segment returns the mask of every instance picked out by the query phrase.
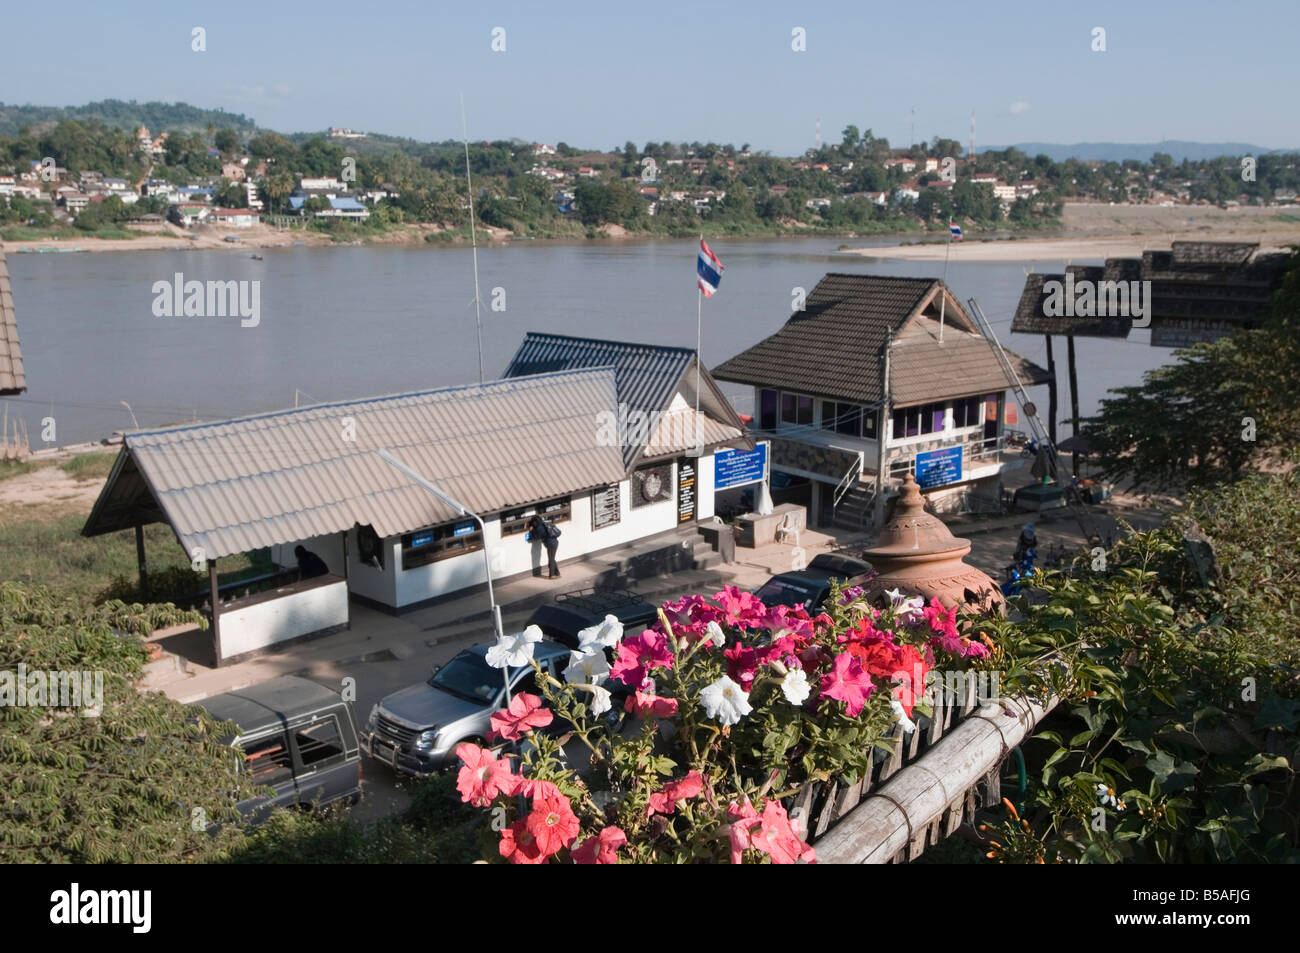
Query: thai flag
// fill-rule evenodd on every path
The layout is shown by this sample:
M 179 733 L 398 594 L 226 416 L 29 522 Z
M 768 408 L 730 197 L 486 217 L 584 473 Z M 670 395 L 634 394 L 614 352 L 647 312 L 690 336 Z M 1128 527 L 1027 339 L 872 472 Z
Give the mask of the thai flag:
M 950 229 L 951 237 L 959 241 L 962 240 L 962 230 L 959 224 L 954 221 L 950 221 Z
M 717 290 L 720 283 L 721 273 L 724 269 L 722 263 L 701 237 L 697 268 L 699 289 L 705 297 L 711 297 Z

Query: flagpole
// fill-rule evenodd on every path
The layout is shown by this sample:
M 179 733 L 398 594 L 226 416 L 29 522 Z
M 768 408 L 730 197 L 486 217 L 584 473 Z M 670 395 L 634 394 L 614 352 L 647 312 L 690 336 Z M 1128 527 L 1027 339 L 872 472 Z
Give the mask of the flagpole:
M 700 428 L 701 353 L 702 339 L 702 306 L 703 292 L 697 279 L 697 341 L 695 387 L 695 422 L 696 440 L 695 444 L 697 452 L 702 451 L 702 442 Z M 703 242 L 702 232 L 699 240 Z
M 943 276 L 941 294 L 941 309 L 939 339 L 939 343 L 943 343 L 944 323 L 946 305 L 947 289 L 946 281 L 948 266 L 948 262 L 952 241 L 952 226 L 955 221 L 955 208 L 948 229 L 948 239 L 945 254 L 945 266 Z

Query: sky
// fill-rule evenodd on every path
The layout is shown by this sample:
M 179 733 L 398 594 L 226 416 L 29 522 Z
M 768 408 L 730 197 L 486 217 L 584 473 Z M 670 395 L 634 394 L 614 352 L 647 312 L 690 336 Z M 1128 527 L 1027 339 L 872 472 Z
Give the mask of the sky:
M 813 146 L 819 116 L 823 141 L 838 141 L 849 123 L 903 146 L 909 139 L 914 107 L 917 141 L 939 135 L 968 143 L 971 110 L 976 111 L 976 146 L 1022 142 L 1157 142 L 1163 139 L 1247 143 L 1268 148 L 1299 147 L 1300 2 L 1255 0 L 1248 3 L 1170 2 L 1007 3 L 805 2 L 686 3 L 681 0 L 572 1 L 521 4 L 335 0 L 201 3 L 63 0 L 55 24 L 44 4 L 15 4 L 4 14 L 0 99 L 9 104 L 78 105 L 104 98 L 177 101 L 246 114 L 265 127 L 292 133 L 341 126 L 426 140 L 461 138 L 459 94 L 464 93 L 471 140 L 519 139 L 605 149 L 631 141 L 716 141 L 791 156 Z M 205 50 L 194 51 L 194 29 L 203 29 Z M 1104 29 L 1105 51 L 1094 51 L 1096 28 Z

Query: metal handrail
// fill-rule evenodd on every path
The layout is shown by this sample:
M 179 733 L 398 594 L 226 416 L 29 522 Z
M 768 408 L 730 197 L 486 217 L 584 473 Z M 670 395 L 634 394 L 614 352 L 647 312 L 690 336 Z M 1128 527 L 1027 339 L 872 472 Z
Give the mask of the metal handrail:
M 860 452 L 850 467 L 836 487 L 833 499 L 833 506 L 837 508 L 843 498 L 860 476 L 863 466 L 863 458 Z

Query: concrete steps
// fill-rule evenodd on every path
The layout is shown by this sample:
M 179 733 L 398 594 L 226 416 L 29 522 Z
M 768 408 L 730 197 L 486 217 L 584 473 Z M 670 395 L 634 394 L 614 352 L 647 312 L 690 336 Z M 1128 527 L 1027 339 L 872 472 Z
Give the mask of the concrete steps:
M 836 527 L 856 532 L 866 529 L 871 522 L 875 500 L 874 488 L 860 482 L 850 488 L 841 499 L 831 523 Z

